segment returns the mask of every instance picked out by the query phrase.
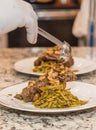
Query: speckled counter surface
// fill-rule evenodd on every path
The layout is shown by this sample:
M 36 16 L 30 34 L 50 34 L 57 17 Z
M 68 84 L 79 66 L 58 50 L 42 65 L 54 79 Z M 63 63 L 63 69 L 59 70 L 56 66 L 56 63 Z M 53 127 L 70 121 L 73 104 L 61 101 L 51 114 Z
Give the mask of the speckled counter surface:
M 10 109 L 1 105 L 0 106 L 0 130 L 54 130 L 96 130 L 96 108 L 95 108 L 88 110 L 70 113 L 59 114 L 55 115 L 35 113 L 25 112 L 20 111 L 16 110 Z M 40 53 L 44 50 L 44 48 L 39 50 L 34 48 L 33 49 L 27 48 L 19 49 L 0 49 L 0 90 L 14 84 L 21 83 L 25 81 L 29 80 L 33 78 L 37 78 L 31 75 L 27 75 L 19 73 L 14 70 L 14 63 L 21 59 L 31 57 Z M 96 84 L 96 71 L 83 75 L 79 76 L 78 77 L 77 81 L 82 81 L 88 83 Z M 73 48 L 73 55 L 78 56 L 85 57 L 86 49 L 87 48 Z

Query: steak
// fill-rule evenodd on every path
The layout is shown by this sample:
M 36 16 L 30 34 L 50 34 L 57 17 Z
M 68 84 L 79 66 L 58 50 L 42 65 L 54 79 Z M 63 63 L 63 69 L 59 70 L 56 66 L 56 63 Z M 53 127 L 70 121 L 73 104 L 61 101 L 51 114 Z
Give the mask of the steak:
M 61 62 L 60 57 L 59 59 L 60 55 L 60 50 L 62 49 L 58 46 L 54 46 L 56 47 L 50 48 L 45 52 L 38 57 L 39 58 L 35 60 L 34 65 L 34 66 L 38 66 L 42 64 L 40 63 L 43 61 L 52 61 Z M 74 63 L 74 61 L 71 55 L 68 61 L 65 61 L 63 60 L 62 64 L 68 67 L 72 66 Z

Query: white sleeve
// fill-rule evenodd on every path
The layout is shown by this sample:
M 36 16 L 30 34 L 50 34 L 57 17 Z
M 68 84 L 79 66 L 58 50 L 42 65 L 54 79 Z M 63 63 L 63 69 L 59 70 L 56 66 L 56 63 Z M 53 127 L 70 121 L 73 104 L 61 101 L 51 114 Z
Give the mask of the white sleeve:
M 74 21 L 73 28 L 72 27 L 72 32 L 74 36 L 79 37 L 87 36 L 88 32 L 88 27 L 89 13 L 89 8 L 90 0 L 83 0 L 81 6 L 80 10 L 77 15 Z

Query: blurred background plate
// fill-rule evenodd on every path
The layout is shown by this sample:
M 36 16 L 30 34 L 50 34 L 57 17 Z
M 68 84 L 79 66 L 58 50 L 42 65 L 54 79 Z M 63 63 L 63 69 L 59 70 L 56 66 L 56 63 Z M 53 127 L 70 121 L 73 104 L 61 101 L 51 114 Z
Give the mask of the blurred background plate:
M 88 73 L 93 71 L 96 70 L 96 63 L 92 61 L 89 61 L 89 60 L 78 57 L 74 57 L 74 64 L 70 69 L 74 70 L 78 70 L 78 72 L 76 72 L 76 76 L 77 75 Z M 19 72 L 27 74 L 31 74 L 37 76 L 43 75 L 41 74 L 43 73 L 39 73 L 33 72 L 34 65 L 34 61 L 38 58 L 36 57 L 31 57 L 33 58 L 29 58 L 23 59 L 19 61 L 14 64 L 14 69 Z

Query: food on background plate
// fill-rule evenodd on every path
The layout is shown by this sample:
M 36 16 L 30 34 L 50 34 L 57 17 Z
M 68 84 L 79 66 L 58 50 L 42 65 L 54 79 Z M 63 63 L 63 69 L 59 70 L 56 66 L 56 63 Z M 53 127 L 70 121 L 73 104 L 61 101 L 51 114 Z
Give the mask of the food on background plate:
M 62 68 L 67 67 L 71 67 L 74 63 L 74 61 L 71 55 L 68 61 L 64 61 L 64 59 L 60 59 L 60 53 L 61 47 L 59 46 L 55 46 L 55 47 L 47 49 L 47 51 L 42 54 L 35 60 L 34 65 L 35 66 L 33 70 L 34 72 L 45 73 L 49 70 L 54 67 L 56 68 L 58 65 L 58 67 L 61 66 L 65 66 Z
M 87 102 L 85 101 L 79 100 L 77 97 L 71 94 L 70 90 L 67 90 L 66 87 L 66 82 L 76 80 L 76 76 L 67 66 L 66 70 L 62 71 L 58 68 L 59 69 L 54 68 L 49 70 L 45 75 L 41 76 L 36 80 L 33 80 L 29 81 L 28 85 L 22 90 L 21 94 L 17 94 L 16 93 L 15 98 L 25 101 L 23 102 L 32 102 L 33 105 L 38 108 L 63 108 L 76 106 L 85 104 Z

